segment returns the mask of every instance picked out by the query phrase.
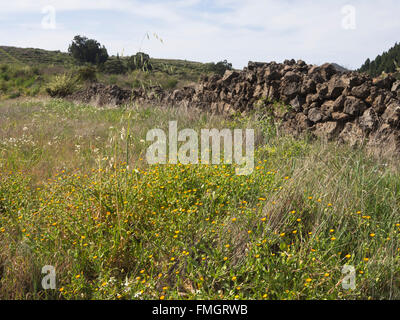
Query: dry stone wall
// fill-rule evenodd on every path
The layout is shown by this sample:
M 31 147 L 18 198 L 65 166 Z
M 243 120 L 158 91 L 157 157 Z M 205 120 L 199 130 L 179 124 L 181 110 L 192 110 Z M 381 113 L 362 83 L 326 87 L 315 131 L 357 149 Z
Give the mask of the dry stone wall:
M 385 78 L 372 78 L 366 75 L 354 72 L 341 72 L 332 64 L 325 64 L 321 66 L 308 65 L 303 61 L 288 60 L 283 63 L 261 63 L 249 62 L 248 66 L 241 71 L 228 71 L 222 76 L 203 77 L 197 85 L 169 92 L 154 87 L 150 92 L 142 90 L 124 91 L 115 86 L 89 89 L 93 91 L 102 91 L 108 100 L 115 98 L 117 103 L 122 103 L 128 100 L 144 103 L 155 102 L 172 105 L 183 104 L 208 109 L 215 112 L 228 114 L 250 110 L 260 102 L 264 103 L 280 123 L 283 130 L 292 134 L 297 135 L 308 132 L 314 136 L 331 140 L 335 139 L 352 145 L 364 144 L 386 152 L 400 152 L 400 81 L 389 75 Z M 280 101 L 289 106 L 287 112 L 275 112 L 273 102 Z

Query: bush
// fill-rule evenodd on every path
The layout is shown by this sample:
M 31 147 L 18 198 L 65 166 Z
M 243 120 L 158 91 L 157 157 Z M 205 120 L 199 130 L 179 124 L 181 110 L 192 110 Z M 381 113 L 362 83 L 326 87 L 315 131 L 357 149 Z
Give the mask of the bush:
M 167 79 L 164 84 L 162 84 L 163 89 L 172 89 L 176 88 L 177 84 L 178 84 L 178 80 L 174 78 L 169 78 L 171 79 Z
M 221 61 L 215 64 L 216 63 L 210 63 L 206 64 L 206 67 L 207 71 L 213 72 L 222 76 L 225 72 L 227 70 L 232 70 L 232 64 L 227 62 L 227 60 L 223 60 L 225 61 Z
M 70 75 L 65 74 L 61 75 L 56 75 L 53 79 L 46 88 L 46 92 L 52 97 L 64 97 L 68 95 L 73 93 L 77 88 L 77 80 L 73 77 Z
M 127 72 L 127 68 L 126 67 L 120 59 L 118 58 L 119 59 L 108 60 L 103 66 L 103 70 L 105 73 L 112 74 L 123 74 Z
M 135 70 L 150 71 L 153 69 L 151 64 L 150 61 L 150 56 L 147 54 L 142 52 L 138 52 L 136 55 L 132 55 L 128 60 L 128 68 L 131 70 Z
M 93 82 L 97 80 L 97 72 L 95 67 L 91 66 L 85 66 L 80 68 L 79 68 L 77 73 L 77 77 L 79 81 L 86 81 Z

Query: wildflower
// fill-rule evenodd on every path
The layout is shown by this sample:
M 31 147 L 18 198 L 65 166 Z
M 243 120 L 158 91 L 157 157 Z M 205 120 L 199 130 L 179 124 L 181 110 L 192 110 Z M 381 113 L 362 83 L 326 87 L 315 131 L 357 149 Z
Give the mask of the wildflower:
M 374 238 L 372 237 L 375 237 L 375 235 L 376 234 L 372 233 L 371 232 L 370 237 Z
M 324 273 L 326 274 L 323 276 L 328 277 L 331 275 L 329 273 Z
M 364 258 L 363 260 L 366 262 L 370 261 L 369 260 L 369 258 Z
M 334 241 L 337 239 L 334 237 L 332 237 L 331 240 Z
M 232 281 L 236 281 L 237 279 L 236 275 L 235 277 L 234 275 L 232 278 Z
M 161 297 L 160 295 L 160 300 L 164 300 L 165 298 L 165 296 L 163 294 Z
M 351 257 L 350 253 L 349 255 L 348 253 L 345 257 L 348 259 L 352 258 Z
M 305 282 L 309 283 L 313 280 L 310 278 L 309 278 L 305 280 L 307 281 Z

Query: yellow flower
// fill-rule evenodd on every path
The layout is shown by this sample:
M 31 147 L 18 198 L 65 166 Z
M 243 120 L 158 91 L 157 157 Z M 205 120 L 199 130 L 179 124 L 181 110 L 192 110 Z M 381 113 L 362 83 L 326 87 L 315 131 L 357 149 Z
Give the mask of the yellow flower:
M 334 241 L 337 239 L 334 237 L 332 237 L 331 240 Z
M 165 296 L 163 294 L 161 297 L 160 295 L 160 300 L 164 300 L 165 298 Z
M 237 279 L 237 277 L 235 275 L 233 278 L 232 276 L 232 281 L 236 281 Z
M 237 218 L 234 218 L 233 217 L 232 222 L 236 222 L 237 220 Z
M 369 258 L 364 258 L 363 260 L 366 262 L 370 261 L 369 260 Z
M 345 257 L 348 259 L 352 258 L 351 257 L 350 253 L 349 255 L 348 253 Z
M 371 232 L 370 237 L 375 237 L 375 235 L 376 234 L 372 233 Z
M 226 244 L 225 247 L 228 248 L 231 246 L 228 244 Z
M 307 281 L 305 282 L 309 283 L 313 280 L 310 278 L 309 278 L 305 280 Z
M 331 275 L 329 273 L 324 273 L 326 274 L 323 276 L 328 277 Z
M 229 259 L 226 257 L 224 257 L 223 260 L 226 261 Z

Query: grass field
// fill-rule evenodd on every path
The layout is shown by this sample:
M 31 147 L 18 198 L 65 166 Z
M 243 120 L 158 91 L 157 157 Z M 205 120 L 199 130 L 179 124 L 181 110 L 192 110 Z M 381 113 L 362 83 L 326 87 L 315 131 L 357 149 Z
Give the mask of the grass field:
M 261 111 L 231 118 L 213 115 L 201 110 L 137 106 L 117 109 L 75 104 L 61 100 L 21 99 L 0 101 L 0 262 L 0 299 L 27 299 L 400 299 L 400 177 L 398 164 L 393 159 L 373 159 L 364 150 L 307 139 L 296 139 L 282 135 Z M 145 159 L 147 130 L 158 128 L 167 129 L 170 120 L 177 120 L 180 128 L 254 128 L 256 133 L 256 168 L 251 176 L 236 176 L 233 165 L 170 165 L 148 166 Z M 41 270 L 47 264 L 56 268 L 57 290 L 43 290 Z M 344 265 L 355 266 L 355 290 L 347 290 L 342 287 Z

